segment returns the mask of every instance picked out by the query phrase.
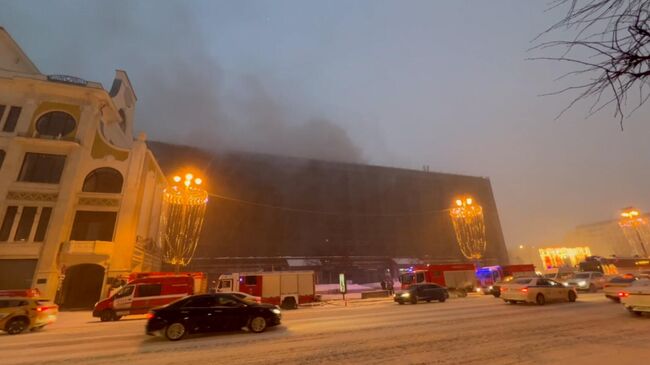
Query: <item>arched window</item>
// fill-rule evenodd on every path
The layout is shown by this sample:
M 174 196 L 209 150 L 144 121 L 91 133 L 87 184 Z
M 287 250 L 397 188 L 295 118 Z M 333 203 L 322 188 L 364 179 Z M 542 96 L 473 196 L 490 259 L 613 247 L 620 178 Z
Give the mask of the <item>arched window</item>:
M 123 178 L 120 172 L 112 168 L 98 168 L 89 173 L 85 178 L 82 191 L 87 192 L 114 193 L 120 193 L 122 190 Z
M 53 136 L 51 137 L 65 136 L 75 130 L 76 122 L 73 116 L 67 113 L 59 111 L 53 111 L 43 115 L 36 121 L 36 129 L 40 136 Z

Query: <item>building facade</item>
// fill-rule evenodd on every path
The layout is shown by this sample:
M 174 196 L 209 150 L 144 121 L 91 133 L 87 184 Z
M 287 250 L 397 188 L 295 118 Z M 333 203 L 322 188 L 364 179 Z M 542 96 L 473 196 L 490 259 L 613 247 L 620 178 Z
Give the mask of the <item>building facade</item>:
M 0 28 L 0 289 L 38 288 L 44 296 L 55 299 L 65 308 L 87 307 L 107 293 L 113 279 L 132 272 L 154 270 L 160 268 L 160 253 L 156 241 L 162 192 L 166 183 L 158 164 L 147 147 L 144 134 L 133 139 L 133 125 L 136 97 L 126 72 L 118 70 L 110 92 L 105 90 L 101 84 L 67 76 L 42 74 L 4 29 Z
M 317 271 L 320 282 L 337 282 L 339 273 L 345 272 L 348 278 L 357 282 L 371 282 L 382 280 L 388 271 L 393 274 L 400 268 L 422 263 L 455 263 L 468 261 L 460 251 L 449 210 L 459 196 L 471 196 L 483 209 L 487 245 L 482 265 L 508 264 L 508 257 L 490 181 L 486 178 L 425 171 L 238 152 L 214 152 L 165 143 L 151 142 L 150 147 L 163 170 L 168 175 L 187 168 L 204 179 L 203 187 L 211 193 L 197 250 L 189 269 L 207 272 L 212 279 L 220 273 L 239 271 L 309 269 Z

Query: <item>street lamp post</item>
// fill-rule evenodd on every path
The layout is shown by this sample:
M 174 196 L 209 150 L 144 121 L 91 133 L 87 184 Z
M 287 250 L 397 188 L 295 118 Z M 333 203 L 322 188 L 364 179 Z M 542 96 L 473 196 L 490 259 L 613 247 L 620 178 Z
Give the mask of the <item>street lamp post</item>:
M 646 226 L 647 222 L 641 215 L 640 211 L 638 209 L 631 207 L 623 209 L 620 215 L 621 217 L 619 224 L 622 229 L 628 228 L 632 229 L 635 234 L 637 240 L 643 252 L 644 257 L 648 257 L 648 253 L 646 249 L 644 241 L 639 231 L 639 226 Z
M 183 176 L 174 176 L 171 185 L 163 191 L 163 205 L 160 220 L 161 224 L 160 239 L 163 250 L 163 261 L 174 266 L 176 272 L 180 271 L 180 266 L 187 266 L 190 262 L 196 249 L 202 228 L 208 199 L 208 193 L 201 186 L 203 182 L 201 178 L 195 176 L 189 172 Z

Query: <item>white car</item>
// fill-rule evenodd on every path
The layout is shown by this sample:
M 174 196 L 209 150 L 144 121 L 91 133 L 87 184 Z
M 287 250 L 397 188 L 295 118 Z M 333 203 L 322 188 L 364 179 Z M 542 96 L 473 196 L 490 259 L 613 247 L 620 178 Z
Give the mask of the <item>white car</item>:
M 574 274 L 574 276 L 565 282 L 568 286 L 572 286 L 579 290 L 587 290 L 590 292 L 595 292 L 599 289 L 603 288 L 606 280 L 603 273 L 597 272 L 579 272 Z
M 519 278 L 501 286 L 501 298 L 507 303 L 514 304 L 518 302 L 531 303 L 535 303 L 539 305 L 543 305 L 548 302 L 553 301 L 564 301 L 575 302 L 577 298 L 577 293 L 574 287 L 566 286 L 553 280 L 537 277 L 530 278 Z
M 644 312 L 650 312 L 650 279 L 635 280 L 635 282 L 627 288 L 618 294 L 622 303 L 626 309 L 628 309 L 632 314 L 640 316 Z
M 611 279 L 604 284 L 603 292 L 607 298 L 612 300 L 616 302 L 621 302 L 618 294 L 634 283 L 638 279 L 633 276 L 618 276 Z

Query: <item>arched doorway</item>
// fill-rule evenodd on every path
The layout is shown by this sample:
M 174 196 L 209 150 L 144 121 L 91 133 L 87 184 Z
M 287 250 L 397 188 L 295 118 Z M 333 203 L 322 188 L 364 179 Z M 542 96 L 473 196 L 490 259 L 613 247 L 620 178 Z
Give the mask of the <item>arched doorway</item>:
M 61 289 L 61 300 L 60 305 L 62 309 L 87 309 L 93 307 L 100 297 L 104 279 L 104 267 L 96 264 L 80 264 L 69 267 L 65 272 L 65 277 Z

